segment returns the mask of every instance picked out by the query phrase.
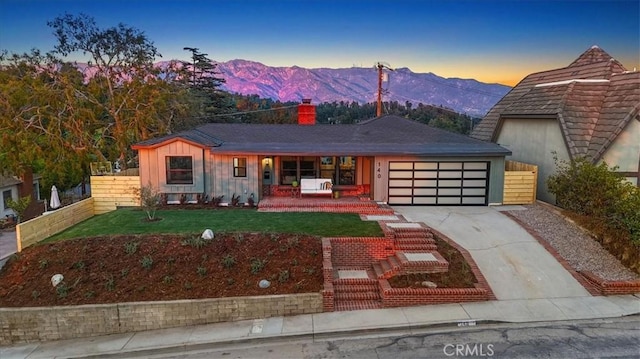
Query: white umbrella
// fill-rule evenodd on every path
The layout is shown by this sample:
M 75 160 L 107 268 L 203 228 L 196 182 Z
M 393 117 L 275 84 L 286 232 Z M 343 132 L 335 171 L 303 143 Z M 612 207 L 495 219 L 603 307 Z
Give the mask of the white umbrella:
M 57 186 L 53 185 L 51 191 L 50 207 L 51 209 L 55 209 L 59 208 L 61 204 L 59 198 L 58 192 L 56 187 Z

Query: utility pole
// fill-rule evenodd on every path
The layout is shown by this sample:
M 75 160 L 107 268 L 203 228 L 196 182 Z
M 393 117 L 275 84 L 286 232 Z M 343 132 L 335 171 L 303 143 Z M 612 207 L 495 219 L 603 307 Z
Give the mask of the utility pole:
M 382 90 L 383 74 L 384 76 L 383 69 L 386 69 L 385 68 L 391 71 L 395 71 L 387 64 L 382 62 L 377 62 L 374 66 L 378 71 L 378 85 L 377 102 L 377 106 L 376 117 L 380 117 L 382 114 L 382 96 L 383 88 Z

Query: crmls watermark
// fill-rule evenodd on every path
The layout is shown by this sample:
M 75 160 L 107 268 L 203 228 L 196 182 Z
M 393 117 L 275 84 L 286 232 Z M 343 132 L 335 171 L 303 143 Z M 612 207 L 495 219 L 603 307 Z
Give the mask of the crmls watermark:
M 449 357 L 491 357 L 494 355 L 493 344 L 484 344 L 446 344 L 443 349 L 444 354 Z

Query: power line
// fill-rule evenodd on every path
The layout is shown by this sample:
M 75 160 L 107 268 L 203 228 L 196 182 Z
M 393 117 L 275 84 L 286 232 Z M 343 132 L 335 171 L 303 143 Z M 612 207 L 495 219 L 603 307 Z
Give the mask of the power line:
M 213 115 L 203 116 L 191 117 L 194 118 L 206 118 L 223 117 L 227 117 L 241 115 L 255 113 L 273 111 L 275 111 L 287 109 L 297 108 L 298 105 L 294 105 L 290 106 L 287 106 L 275 108 L 258 110 L 247 111 L 237 112 L 226 114 L 217 114 Z

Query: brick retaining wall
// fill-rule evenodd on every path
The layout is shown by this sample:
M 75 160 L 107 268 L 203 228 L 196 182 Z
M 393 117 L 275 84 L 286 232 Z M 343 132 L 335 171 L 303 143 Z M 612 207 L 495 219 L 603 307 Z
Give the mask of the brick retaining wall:
M 335 238 L 330 238 L 331 252 L 331 260 L 334 266 L 363 266 L 367 267 L 377 261 L 385 258 L 394 254 L 394 246 L 392 238 L 378 237 L 337 237 Z
M 48 307 L 14 308 L 0 308 L 0 345 L 5 345 L 29 342 L 68 339 L 175 327 L 281 316 L 316 313 L 323 312 L 323 298 L 321 293 L 307 293 L 305 294 L 223 298 L 211 299 L 150 302 Z

